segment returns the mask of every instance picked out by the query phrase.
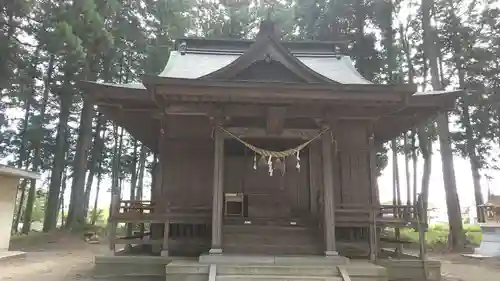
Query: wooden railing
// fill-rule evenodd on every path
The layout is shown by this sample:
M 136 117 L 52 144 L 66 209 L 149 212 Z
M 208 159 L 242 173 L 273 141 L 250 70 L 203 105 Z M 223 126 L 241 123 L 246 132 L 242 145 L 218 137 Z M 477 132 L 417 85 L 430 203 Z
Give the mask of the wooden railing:
M 116 245 L 152 245 L 163 252 L 168 252 L 168 248 L 169 240 L 188 239 L 195 239 L 209 235 L 210 231 L 207 230 L 211 222 L 211 213 L 210 209 L 205 207 L 185 209 L 186 208 L 171 207 L 166 210 L 162 209 L 152 201 L 126 200 L 121 200 L 116 194 L 112 199 L 111 209 L 109 223 L 109 234 L 110 250 L 116 253 Z M 127 223 L 127 235 L 124 237 L 117 237 L 117 227 L 119 223 Z M 150 231 L 146 233 L 146 224 L 149 224 Z M 138 233 L 132 230 L 138 226 L 139 228 Z
M 418 222 L 419 215 L 418 217 L 419 208 L 413 205 L 385 205 L 371 206 L 356 204 L 342 204 L 336 208 L 336 225 L 341 226 L 350 227 L 348 226 L 357 227 L 367 226 L 370 224 L 374 223 L 379 227 L 415 227 Z
M 495 205 L 491 204 L 486 204 L 478 206 L 479 210 L 484 214 L 484 221 L 478 221 L 482 223 L 488 222 L 492 222 L 499 223 L 500 221 L 500 206 Z

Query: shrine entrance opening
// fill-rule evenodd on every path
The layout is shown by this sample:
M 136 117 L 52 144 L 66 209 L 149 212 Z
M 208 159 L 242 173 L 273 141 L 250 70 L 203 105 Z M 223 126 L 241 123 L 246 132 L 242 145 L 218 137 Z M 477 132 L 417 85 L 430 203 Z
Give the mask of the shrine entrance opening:
M 312 254 L 322 250 L 318 243 L 318 226 L 317 221 L 311 217 L 309 182 L 308 152 L 307 148 L 300 151 L 300 165 L 297 169 L 296 156 L 287 157 L 281 165 L 274 160 L 272 176 L 266 159 L 262 159 L 236 140 L 226 139 L 225 144 L 224 212 L 223 241 L 224 251 L 234 252 L 284 254 Z M 280 151 L 293 148 L 304 142 L 298 139 L 253 139 L 247 141 L 260 148 L 275 151 Z M 299 248 L 295 247 L 298 242 L 302 244 Z

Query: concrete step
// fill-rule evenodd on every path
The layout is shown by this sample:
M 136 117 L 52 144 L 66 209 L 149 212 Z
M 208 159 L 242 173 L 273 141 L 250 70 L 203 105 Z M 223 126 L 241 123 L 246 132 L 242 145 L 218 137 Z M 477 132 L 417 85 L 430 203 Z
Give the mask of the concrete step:
M 221 275 L 216 277 L 216 280 L 223 281 L 250 281 L 259 280 L 288 281 L 343 281 L 341 277 L 319 276 L 307 276 L 285 275 L 238 275 Z
M 319 277 L 331 276 L 329 277 L 339 276 L 339 272 L 337 267 L 328 265 L 321 266 L 317 266 L 283 265 L 217 265 L 217 275 L 267 275 L 294 276 Z
M 176 275 L 180 274 L 193 275 L 191 274 L 198 275 L 208 275 L 209 271 L 209 265 L 200 263 L 198 261 L 194 260 L 178 261 L 174 260 L 165 266 L 167 276 L 170 275 Z
M 233 244 L 225 242 L 224 241 L 223 246 L 224 252 L 231 253 L 258 254 L 288 255 L 311 255 L 322 254 L 323 251 L 320 245 L 312 244 L 295 245 L 293 244 L 280 245 L 272 244 L 249 244 L 235 243 Z
M 224 225 L 242 225 L 246 222 L 250 222 L 254 225 L 281 226 L 290 226 L 292 222 L 298 226 L 317 227 L 318 225 L 317 220 L 313 218 L 285 218 L 281 219 L 259 218 L 253 218 L 231 217 L 225 217 L 224 220 Z
M 223 232 L 228 233 L 292 233 L 299 232 L 313 233 L 317 232 L 317 229 L 309 227 L 299 226 L 295 226 L 291 225 L 287 226 L 260 225 L 253 225 L 223 225 Z
M 230 243 L 248 243 L 271 244 L 300 244 L 317 243 L 318 238 L 312 235 L 294 235 L 280 236 L 270 235 L 248 234 L 233 234 L 235 235 L 227 234 L 223 234 L 223 241 Z

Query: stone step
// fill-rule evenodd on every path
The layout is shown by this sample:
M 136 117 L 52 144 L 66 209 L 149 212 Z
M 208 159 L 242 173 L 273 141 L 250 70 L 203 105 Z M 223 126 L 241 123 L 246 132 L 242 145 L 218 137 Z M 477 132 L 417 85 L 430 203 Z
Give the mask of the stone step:
M 233 244 L 225 242 L 224 241 L 223 246 L 224 252 L 231 253 L 258 254 L 288 255 L 311 255 L 322 254 L 322 249 L 319 245 L 310 243 L 301 245 L 299 244 L 288 244 L 284 245 L 268 244 L 249 244 L 235 243 Z
M 321 266 L 317 266 L 283 265 L 218 265 L 217 268 L 217 275 L 270 275 L 299 276 L 324 277 L 327 276 L 339 276 L 339 272 L 337 267 L 328 265 Z
M 299 244 L 316 243 L 319 239 L 313 235 L 290 235 L 284 236 L 270 235 L 248 234 L 236 234 L 232 235 L 228 234 L 223 234 L 223 240 L 230 243 L 235 242 L 248 243 L 271 244 L 288 244 L 292 243 L 295 244 Z
M 341 277 L 321 277 L 315 276 L 317 277 L 309 276 L 311 277 L 302 276 L 272 275 L 223 275 L 215 277 L 217 281 L 250 281 L 261 280 L 265 281 L 269 280 L 276 281 L 343 281 Z
M 312 218 L 285 218 L 281 219 L 259 218 L 253 218 L 231 217 L 227 217 L 223 219 L 225 225 L 242 225 L 246 222 L 250 222 L 254 225 L 280 226 L 290 226 L 292 222 L 298 226 L 317 227 L 318 225 L 316 219 Z
M 167 276 L 172 274 L 173 275 L 182 274 L 191 275 L 189 274 L 200 275 L 208 275 L 209 271 L 209 265 L 200 263 L 199 262 L 194 260 L 192 262 L 191 260 L 187 261 L 176 261 L 174 260 L 165 266 Z
M 287 226 L 283 226 L 261 225 L 223 225 L 223 232 L 228 233 L 298 233 L 302 232 L 309 233 L 316 233 L 318 230 L 314 228 L 301 226 L 295 226 L 291 225 Z

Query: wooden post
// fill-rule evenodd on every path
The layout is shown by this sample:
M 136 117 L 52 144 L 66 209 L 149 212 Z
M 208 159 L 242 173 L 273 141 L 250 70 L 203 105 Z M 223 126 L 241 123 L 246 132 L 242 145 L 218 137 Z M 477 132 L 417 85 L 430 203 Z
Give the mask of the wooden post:
M 317 143 L 319 146 L 319 143 L 314 142 L 309 145 L 309 179 L 310 207 L 310 211 L 316 218 L 318 214 L 318 198 L 319 192 L 318 187 L 322 185 L 317 181 L 320 181 L 319 172 L 318 170 L 320 165 L 320 155 L 321 155 L 320 151 L 316 145 Z
M 335 223 L 335 211 L 334 188 L 332 158 L 332 141 L 331 134 L 328 132 L 323 134 L 321 138 L 322 146 L 322 155 L 323 177 L 323 186 L 324 190 L 323 194 L 324 206 L 324 218 L 325 242 L 326 246 L 325 253 L 326 256 L 335 256 L 339 254 L 336 250 Z M 327 129 L 326 125 L 323 129 Z
M 377 188 L 376 161 L 376 154 L 374 142 L 374 137 L 373 132 L 368 132 L 370 133 L 369 140 L 369 157 L 370 179 L 371 202 L 370 211 L 370 227 L 369 231 L 370 241 L 370 260 L 375 261 L 377 257 L 378 251 L 378 244 L 377 237 L 378 237 L 376 220 L 377 218 L 378 196 Z
M 170 222 L 167 218 L 164 225 L 163 243 L 162 246 L 161 256 L 166 257 L 170 256 L 169 255 L 169 248 L 168 244 L 169 240 L 170 224 Z
M 155 212 L 161 212 L 166 213 L 165 188 L 166 188 L 165 179 L 165 164 L 164 162 L 166 158 L 165 152 L 166 130 L 166 119 L 167 117 L 165 113 L 161 118 L 160 126 L 158 144 L 157 151 L 158 161 L 155 167 L 155 193 L 162 199 L 154 199 L 155 208 Z M 161 223 L 151 223 L 151 240 L 158 240 L 162 239 L 161 233 L 162 225 Z M 163 256 L 166 255 L 168 256 L 168 245 L 152 244 L 152 253 L 159 253 Z M 164 253 L 164 247 L 167 247 L 167 251 Z
M 224 140 L 222 132 L 219 128 L 215 128 L 214 133 L 214 164 L 213 187 L 213 195 L 212 218 L 212 243 L 211 248 L 209 252 L 211 254 L 222 254 L 222 227 L 223 205 L 223 186 L 224 156 Z
M 117 225 L 115 217 L 119 212 L 120 208 L 120 195 L 116 194 L 113 194 L 111 200 L 111 206 L 109 224 L 109 248 L 113 256 L 116 252 L 116 235 Z

